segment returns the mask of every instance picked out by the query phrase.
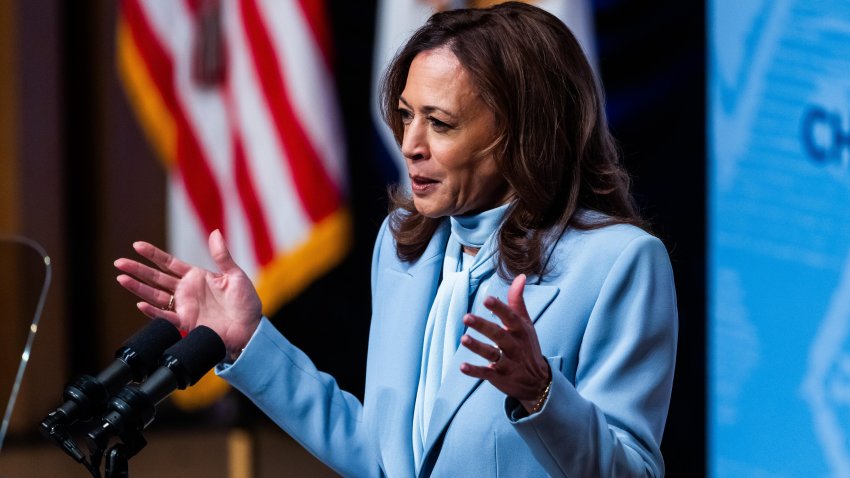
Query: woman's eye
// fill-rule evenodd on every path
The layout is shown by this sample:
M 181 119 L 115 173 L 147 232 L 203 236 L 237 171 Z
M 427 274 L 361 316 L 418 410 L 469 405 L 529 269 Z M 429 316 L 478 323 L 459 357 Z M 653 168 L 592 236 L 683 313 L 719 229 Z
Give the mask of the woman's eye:
M 399 108 L 398 111 L 399 114 L 401 119 L 404 124 L 408 124 L 412 121 L 413 117 L 413 114 L 409 110 L 401 108 Z
M 431 124 L 433 129 L 438 132 L 442 132 L 451 129 L 451 125 L 448 124 L 433 117 L 428 117 L 428 120 Z

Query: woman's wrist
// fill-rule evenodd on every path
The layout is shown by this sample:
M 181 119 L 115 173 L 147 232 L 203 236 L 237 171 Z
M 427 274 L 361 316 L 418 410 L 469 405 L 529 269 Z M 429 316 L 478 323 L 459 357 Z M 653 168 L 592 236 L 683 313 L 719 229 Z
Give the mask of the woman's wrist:
M 543 357 L 543 365 L 546 371 L 545 378 L 541 383 L 538 389 L 540 391 L 532 398 L 519 401 L 528 414 L 533 414 L 541 410 L 548 397 L 552 381 L 552 371 L 547 361 Z
M 232 350 L 228 352 L 228 357 L 230 362 L 235 362 L 239 357 L 245 349 L 244 347 L 241 348 Z
M 235 361 L 242 353 L 259 327 L 262 317 L 261 315 L 253 324 L 244 327 L 238 335 L 238 339 L 230 342 L 227 346 L 227 354 L 230 361 Z
M 544 390 L 539 397 L 531 409 L 528 410 L 529 414 L 533 414 L 538 412 L 543 406 L 548 398 L 550 390 L 551 384 L 551 379 L 547 384 Z
M 519 400 L 523 407 L 529 415 L 536 413 L 542 409 L 548 397 L 551 386 L 551 378 L 550 378 L 537 396 L 531 400 Z

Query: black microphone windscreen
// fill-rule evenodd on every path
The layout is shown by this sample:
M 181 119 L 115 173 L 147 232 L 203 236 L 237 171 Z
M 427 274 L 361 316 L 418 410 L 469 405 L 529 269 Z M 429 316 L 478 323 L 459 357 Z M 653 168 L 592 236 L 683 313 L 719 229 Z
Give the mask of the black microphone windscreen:
M 188 385 L 193 385 L 209 370 L 224 359 L 226 355 L 226 348 L 220 337 L 211 329 L 205 326 L 198 326 L 179 342 L 166 350 L 164 355 L 170 355 L 179 362 L 188 380 Z
M 133 365 L 146 372 L 152 370 L 157 366 L 160 358 L 164 350 L 176 343 L 181 339 L 181 335 L 178 329 L 168 321 L 162 318 L 155 318 L 150 323 L 124 342 L 124 347 L 131 349 L 135 354 L 134 359 L 137 363 Z M 115 356 L 120 356 L 122 351 L 120 349 Z

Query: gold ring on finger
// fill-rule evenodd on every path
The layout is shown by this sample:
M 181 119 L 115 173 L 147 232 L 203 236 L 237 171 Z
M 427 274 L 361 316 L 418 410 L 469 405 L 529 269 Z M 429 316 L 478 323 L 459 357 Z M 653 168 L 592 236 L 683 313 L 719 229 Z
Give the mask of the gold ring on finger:
M 499 347 L 495 347 L 496 351 L 498 352 L 498 356 L 496 360 L 490 362 L 490 364 L 494 366 L 496 365 L 502 360 L 503 356 L 503 352 Z

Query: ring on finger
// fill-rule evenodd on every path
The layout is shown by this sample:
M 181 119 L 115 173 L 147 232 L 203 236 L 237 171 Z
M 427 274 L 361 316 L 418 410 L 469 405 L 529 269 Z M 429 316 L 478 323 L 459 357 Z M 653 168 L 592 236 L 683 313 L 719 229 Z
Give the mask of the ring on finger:
M 495 366 L 496 365 L 502 360 L 503 356 L 503 351 L 498 347 L 494 347 L 496 352 L 498 353 L 498 358 L 497 356 L 496 360 L 490 362 L 490 364 Z
M 174 311 L 174 306 L 175 298 L 173 294 L 172 294 L 167 305 L 163 310 L 172 311 Z

